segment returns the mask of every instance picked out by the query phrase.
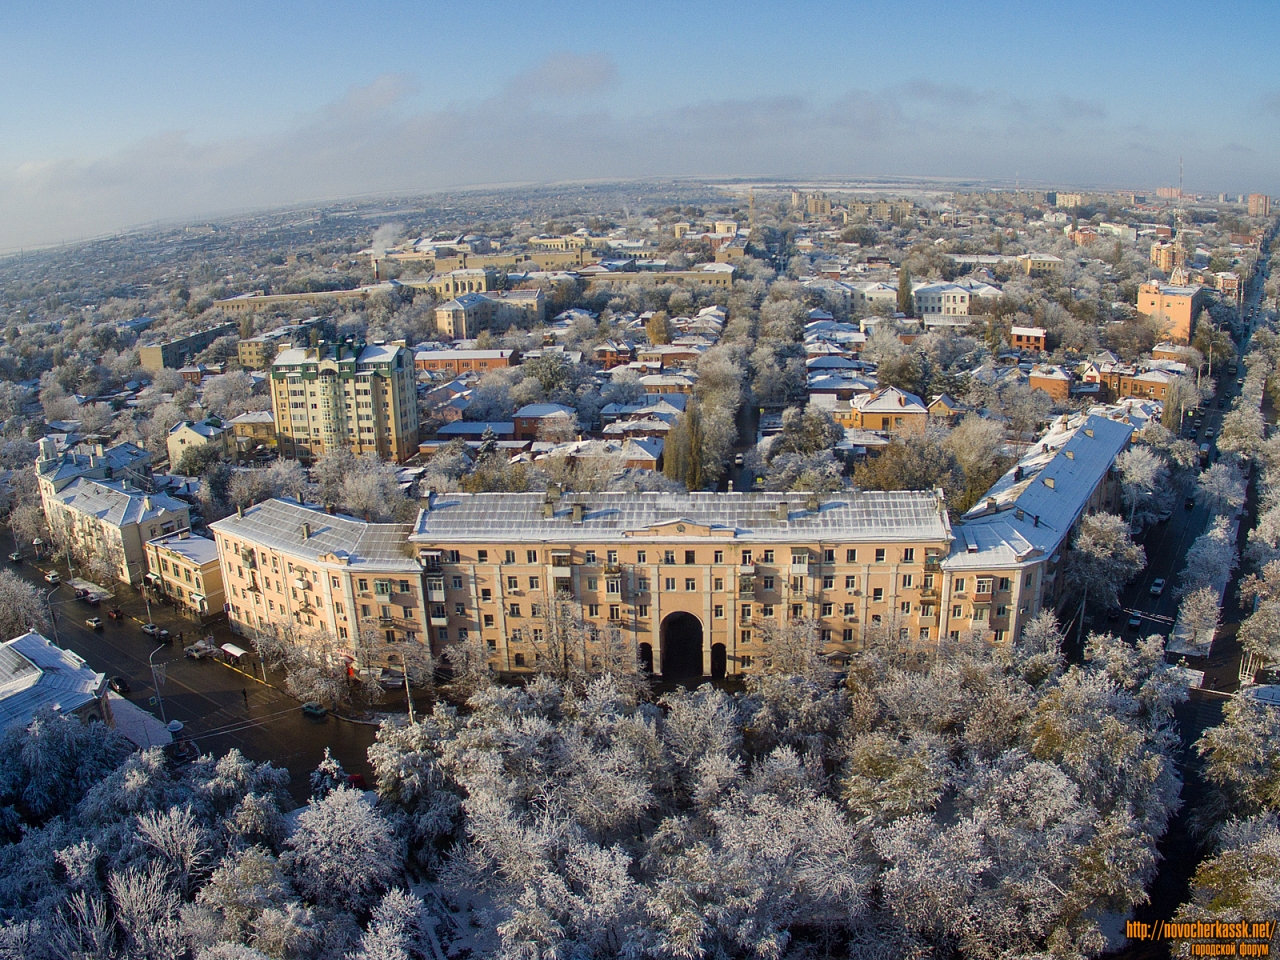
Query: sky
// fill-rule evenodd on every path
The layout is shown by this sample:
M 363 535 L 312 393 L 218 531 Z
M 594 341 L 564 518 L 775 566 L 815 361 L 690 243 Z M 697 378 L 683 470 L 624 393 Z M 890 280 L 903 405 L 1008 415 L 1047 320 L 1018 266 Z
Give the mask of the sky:
M 1080 1 L 1058 4 L 916 0 L 912 3 L 647 0 L 641 3 L 468 0 L 464 2 L 151 2 L 9 0 L 0 6 L 0 252 L 76 240 L 158 222 L 179 222 L 296 203 L 484 185 L 646 177 L 866 178 L 892 176 L 1009 180 L 1046 185 L 1148 189 L 1177 183 L 1180 156 L 1188 191 L 1280 194 L 1280 77 L 1270 52 L 1280 21 L 1276 0 L 1227 0 L 1214 4 Z

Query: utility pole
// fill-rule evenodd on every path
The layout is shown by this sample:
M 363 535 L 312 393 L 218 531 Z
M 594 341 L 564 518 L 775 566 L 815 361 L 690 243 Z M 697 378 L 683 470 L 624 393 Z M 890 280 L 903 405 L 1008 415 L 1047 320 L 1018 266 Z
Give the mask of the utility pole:
M 149 659 L 149 663 L 153 679 L 153 683 L 156 693 L 156 697 L 162 723 L 166 722 L 160 686 L 156 672 L 156 666 L 153 659 L 156 653 L 165 647 L 163 643 L 151 652 Z

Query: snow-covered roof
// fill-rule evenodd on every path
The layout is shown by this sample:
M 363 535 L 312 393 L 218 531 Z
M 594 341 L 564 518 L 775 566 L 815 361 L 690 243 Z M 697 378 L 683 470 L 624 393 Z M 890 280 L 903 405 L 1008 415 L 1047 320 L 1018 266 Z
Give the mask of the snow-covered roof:
M 149 494 L 132 488 L 126 489 L 124 481 L 92 480 L 80 477 L 53 495 L 69 508 L 117 527 L 141 523 L 159 518 L 168 513 L 186 513 L 188 509 L 186 504 L 162 493 Z
M 29 721 L 40 708 L 49 707 L 68 715 L 97 698 L 102 689 L 104 674 L 95 672 L 75 653 L 58 647 L 37 632 L 32 631 L 0 645 L 0 730 Z

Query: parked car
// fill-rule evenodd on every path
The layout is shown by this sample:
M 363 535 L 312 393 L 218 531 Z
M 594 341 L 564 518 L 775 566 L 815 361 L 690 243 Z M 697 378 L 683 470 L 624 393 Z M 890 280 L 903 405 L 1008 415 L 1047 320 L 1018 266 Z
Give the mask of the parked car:
M 1195 497 L 1189 496 L 1185 498 L 1184 505 L 1184 509 L 1189 510 L 1193 510 L 1195 507 Z
M 1152 596 L 1161 596 L 1166 586 L 1166 580 L 1162 578 L 1157 578 L 1152 583 L 1149 591 Z
M 123 612 L 119 607 L 115 607 L 108 610 L 107 615 L 108 618 L 114 620 L 122 620 L 124 616 Z
M 1132 631 L 1138 630 L 1141 626 L 1142 621 L 1140 616 L 1136 615 L 1131 616 L 1127 622 L 1127 628 Z
M 327 714 L 327 709 L 319 703 L 310 700 L 302 705 L 302 712 L 309 717 L 316 719 L 324 718 Z
M 60 575 L 55 571 L 49 571 L 44 578 L 46 582 L 55 585 L 60 583 L 61 581 Z
M 101 618 L 95 616 L 86 619 L 85 622 L 86 626 L 93 630 L 98 630 L 103 628 L 103 622 Z
M 184 647 L 184 654 L 187 658 L 199 660 L 213 657 L 217 652 L 217 646 L 208 640 L 202 639 L 190 645 Z
M 146 635 L 166 643 L 170 638 L 169 630 L 159 627 L 153 623 L 147 623 L 142 626 L 142 632 Z
M 127 695 L 131 690 L 129 683 L 124 677 L 117 676 L 111 678 L 108 683 L 111 690 L 122 695 Z
M 1211 439 L 1215 436 L 1215 432 L 1212 427 L 1205 429 L 1204 436 L 1206 440 Z
M 1163 523 L 1171 519 L 1172 515 L 1172 509 L 1168 508 L 1164 508 L 1156 517 L 1157 521 Z
M 1106 619 L 1110 622 L 1114 622 L 1118 620 L 1123 613 L 1123 609 L 1120 607 L 1111 607 L 1106 614 Z
M 22 554 L 18 551 L 14 551 L 9 554 L 9 560 L 16 563 L 20 563 L 22 560 Z

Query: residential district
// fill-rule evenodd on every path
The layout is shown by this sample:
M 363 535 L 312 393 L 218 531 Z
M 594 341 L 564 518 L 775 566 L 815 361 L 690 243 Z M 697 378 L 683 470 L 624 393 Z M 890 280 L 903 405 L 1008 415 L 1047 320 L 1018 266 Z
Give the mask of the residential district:
M 1037 643 L 1077 665 L 1127 658 L 1159 673 L 1171 705 L 1193 697 L 1184 743 L 1223 722 L 1222 702 L 1280 705 L 1280 565 L 1273 402 L 1280 360 L 1269 258 L 1276 227 L 1267 195 L 1193 197 L 1171 187 L 1147 192 L 889 190 L 762 184 L 615 186 L 338 207 L 160 230 L 0 263 L 0 406 L 5 510 L 14 545 L 2 590 L 42 588 L 39 604 L 9 603 L 12 639 L 0 647 L 0 718 L 13 729 L 55 710 L 114 725 L 141 748 L 164 743 L 175 758 L 228 736 L 267 737 L 268 720 L 232 719 L 231 706 L 271 717 L 286 692 L 310 713 L 359 720 L 424 707 L 434 680 L 460 691 L 478 677 L 541 697 L 546 676 L 581 694 L 603 675 L 680 689 L 767 690 L 768 678 L 816 658 L 851 690 L 886 664 L 980 649 L 1031 677 Z M 182 634 L 172 653 L 120 654 L 121 675 L 89 665 L 143 634 L 158 642 Z M 228 680 L 216 693 L 187 669 L 177 650 Z M 1149 831 L 1152 846 L 1176 808 L 1172 803 Z

